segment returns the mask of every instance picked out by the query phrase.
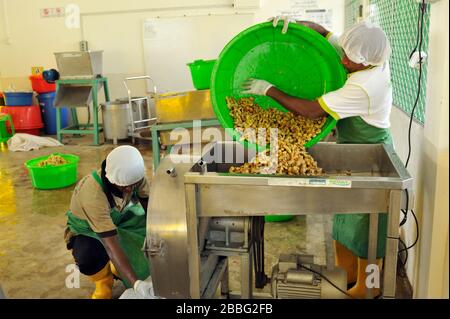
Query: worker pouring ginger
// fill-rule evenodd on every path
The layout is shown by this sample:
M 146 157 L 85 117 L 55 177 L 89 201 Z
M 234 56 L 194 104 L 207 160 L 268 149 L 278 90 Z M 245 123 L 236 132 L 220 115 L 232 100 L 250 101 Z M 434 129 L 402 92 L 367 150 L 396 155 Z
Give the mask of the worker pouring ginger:
M 316 31 L 328 40 L 341 57 L 342 63 L 348 72 L 348 77 L 343 87 L 335 91 L 329 92 L 315 100 L 307 100 L 288 95 L 274 85 L 263 79 L 248 79 L 243 85 L 243 93 L 255 95 L 263 95 L 273 98 L 291 112 L 313 120 L 328 115 L 337 120 L 337 143 L 370 144 L 382 143 L 392 144 L 389 119 L 392 102 L 392 89 L 388 61 L 391 51 L 391 47 L 384 31 L 380 28 L 368 22 L 361 22 L 348 29 L 341 37 L 312 22 L 302 21 L 294 21 Z M 351 287 L 347 292 L 354 297 L 364 297 L 366 275 L 369 220 L 369 214 L 338 214 L 334 216 L 333 233 L 336 260 L 336 265 L 346 269 L 348 276 L 348 283 Z M 380 268 L 385 254 L 387 214 L 379 214 L 379 220 L 377 262 Z M 274 28 L 280 20 L 284 21 L 282 33 L 289 32 L 288 27 L 291 20 L 287 17 L 275 17 L 273 21 Z M 380 294 L 379 289 L 374 289 L 374 294 Z

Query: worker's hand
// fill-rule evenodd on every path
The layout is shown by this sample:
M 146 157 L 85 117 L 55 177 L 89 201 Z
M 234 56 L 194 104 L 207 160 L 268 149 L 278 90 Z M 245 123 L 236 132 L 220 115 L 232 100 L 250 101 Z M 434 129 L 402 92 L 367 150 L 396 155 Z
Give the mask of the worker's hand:
M 137 280 L 134 285 L 134 290 L 137 295 L 142 298 L 147 299 L 157 299 L 157 298 L 154 293 L 151 277 L 150 277 L 145 280 L 146 281 Z
M 267 91 L 273 86 L 272 84 L 264 80 L 254 79 L 250 78 L 241 86 L 244 90 L 240 93 L 247 94 L 262 95 L 266 95 Z
M 275 28 L 280 20 L 284 22 L 283 24 L 282 33 L 283 34 L 285 34 L 286 33 L 290 22 L 296 22 L 295 19 L 294 19 L 289 16 L 285 15 L 281 15 L 279 16 L 273 17 L 269 19 L 269 21 L 272 21 L 274 29 Z

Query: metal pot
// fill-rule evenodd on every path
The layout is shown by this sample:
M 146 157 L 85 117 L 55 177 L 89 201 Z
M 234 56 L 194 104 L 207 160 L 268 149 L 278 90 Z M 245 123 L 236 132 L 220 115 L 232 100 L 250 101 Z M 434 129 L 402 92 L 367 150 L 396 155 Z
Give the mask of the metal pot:
M 127 100 L 122 99 L 118 99 L 114 101 L 101 104 L 102 108 L 103 122 L 104 133 L 106 139 L 113 140 L 115 145 L 117 142 L 117 140 L 124 139 L 128 138 L 129 134 L 130 114 L 130 106 Z

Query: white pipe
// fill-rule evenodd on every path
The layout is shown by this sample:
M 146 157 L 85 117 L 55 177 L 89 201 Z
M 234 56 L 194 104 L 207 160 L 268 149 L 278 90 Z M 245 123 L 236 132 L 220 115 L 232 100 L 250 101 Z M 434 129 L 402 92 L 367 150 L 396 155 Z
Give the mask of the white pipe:
M 10 30 L 8 17 L 7 10 L 7 5 L 6 0 L 3 0 L 3 6 L 4 20 L 6 39 L 6 44 L 11 44 L 11 35 Z
M 255 13 L 251 12 L 241 12 L 219 13 L 215 13 L 195 14 L 188 14 L 169 16 L 157 16 L 153 18 L 148 18 L 151 19 L 162 19 L 181 18 L 195 17 L 214 16 L 220 16 L 239 15 L 252 15 Z
M 235 7 L 231 4 L 218 4 L 216 5 L 203 5 L 191 6 L 165 7 L 151 8 L 128 10 L 105 11 L 89 12 L 80 14 L 80 24 L 81 40 L 84 41 L 85 37 L 83 23 L 83 17 L 102 15 L 128 14 L 132 14 L 148 12 L 174 11 L 190 10 L 203 9 L 214 9 L 227 8 L 232 9 Z M 250 12 L 233 12 L 235 13 L 223 14 L 203 14 L 206 15 L 226 15 L 233 14 L 242 15 L 253 14 Z M 194 15 L 190 15 L 172 16 L 167 18 L 181 17 L 185 17 L 204 16 L 199 14 Z M 159 15 L 155 18 L 161 18 Z M 247 11 L 245 10 L 239 10 L 242 11 Z
M 219 4 L 217 5 L 208 5 L 186 6 L 163 7 L 151 8 L 140 9 L 128 10 L 106 11 L 100 11 L 87 13 L 83 13 L 80 15 L 85 16 L 107 15 L 120 14 L 124 14 L 140 13 L 147 12 L 170 11 L 190 10 L 203 9 L 211 9 L 224 8 L 228 8 L 232 9 L 234 5 L 228 4 Z
M 81 41 L 85 41 L 84 31 L 83 24 L 83 16 L 84 15 L 80 14 L 80 27 L 81 37 Z

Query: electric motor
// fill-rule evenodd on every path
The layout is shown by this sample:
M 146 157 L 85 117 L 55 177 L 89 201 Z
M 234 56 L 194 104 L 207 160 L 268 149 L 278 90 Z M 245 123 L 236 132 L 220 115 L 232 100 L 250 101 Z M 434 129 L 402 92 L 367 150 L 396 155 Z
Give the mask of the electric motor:
M 307 255 L 297 255 L 291 254 L 289 255 L 280 255 L 279 262 L 273 267 L 271 281 L 272 294 L 274 298 L 279 299 L 339 299 L 348 297 L 344 293 L 347 289 L 347 275 L 344 269 L 337 267 L 330 271 L 325 267 L 313 263 L 313 256 Z M 331 284 L 332 282 L 336 287 Z

